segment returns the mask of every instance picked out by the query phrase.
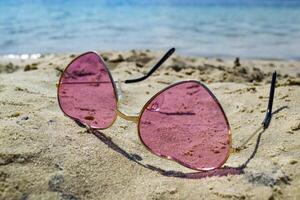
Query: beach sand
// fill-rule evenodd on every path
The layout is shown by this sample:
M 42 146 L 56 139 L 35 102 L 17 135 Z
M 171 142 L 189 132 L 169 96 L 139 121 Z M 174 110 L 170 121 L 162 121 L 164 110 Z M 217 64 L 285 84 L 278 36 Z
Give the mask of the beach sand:
M 240 60 L 241 66 L 235 66 L 234 59 L 206 58 L 197 58 L 174 55 L 156 72 L 147 80 L 136 84 L 122 85 L 124 95 L 123 110 L 129 113 L 137 113 L 151 96 L 173 83 L 188 79 L 198 80 L 206 84 L 218 98 L 228 117 L 232 133 L 233 146 L 237 146 L 259 126 L 264 117 L 268 99 L 271 76 L 275 69 L 278 73 L 278 78 L 273 109 L 275 113 L 269 128 L 260 135 L 258 148 L 255 148 L 257 137 L 253 138 L 244 150 L 231 155 L 223 168 L 208 173 L 195 171 L 185 168 L 174 162 L 157 157 L 146 150 L 139 140 L 136 124 L 119 118 L 111 128 L 91 134 L 63 115 L 57 103 L 56 86 L 60 73 L 75 56 L 70 54 L 48 54 L 36 59 L 0 58 L 0 199 L 66 199 L 221 199 L 300 199 L 300 66 L 300 62 L 275 60 Z M 159 59 L 163 52 L 155 52 L 149 51 L 101 52 L 109 67 L 115 80 L 138 77 L 144 73 Z M 254 155 L 245 169 L 234 168 L 246 162 L 254 151 Z

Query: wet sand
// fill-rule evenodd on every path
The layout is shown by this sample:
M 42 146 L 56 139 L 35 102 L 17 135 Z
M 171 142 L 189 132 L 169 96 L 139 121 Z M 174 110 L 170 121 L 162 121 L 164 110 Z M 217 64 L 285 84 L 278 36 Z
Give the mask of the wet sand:
M 300 169 L 300 62 L 275 60 L 241 60 L 237 62 L 232 59 L 184 57 L 175 54 L 156 72 L 148 79 L 140 83 L 123 85 L 124 99 L 122 109 L 129 113 L 138 113 L 145 103 L 155 94 L 172 83 L 193 78 L 206 84 L 218 98 L 226 113 L 231 127 L 233 146 L 237 146 L 259 126 L 264 117 L 266 109 L 272 72 L 277 69 L 278 78 L 273 109 L 275 113 L 269 128 L 257 137 L 253 138 L 244 150 L 231 155 L 223 168 L 210 172 L 197 172 L 183 167 L 174 162 L 159 158 L 146 150 L 139 140 L 135 124 L 119 118 L 112 127 L 103 131 L 96 131 L 92 134 L 80 127 L 60 111 L 56 97 L 56 86 L 60 73 L 76 55 L 66 54 L 52 55 L 48 54 L 36 59 L 0 58 L 0 199 L 299 199 Z M 115 80 L 123 80 L 140 76 L 148 71 L 164 52 L 140 51 L 131 51 L 127 52 L 101 52 Z M 239 167 L 246 163 L 246 167 Z

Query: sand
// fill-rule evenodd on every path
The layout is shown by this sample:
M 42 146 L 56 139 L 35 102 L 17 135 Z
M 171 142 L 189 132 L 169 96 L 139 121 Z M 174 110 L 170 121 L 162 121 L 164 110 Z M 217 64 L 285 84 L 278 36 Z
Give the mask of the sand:
M 233 146 L 239 145 L 263 120 L 268 100 L 269 86 L 272 72 L 277 69 L 278 77 L 274 105 L 275 113 L 269 128 L 258 137 L 253 138 L 245 149 L 231 155 L 223 168 L 210 172 L 197 172 L 183 167 L 174 162 L 157 157 L 146 150 L 139 140 L 135 124 L 119 118 L 111 128 L 93 134 L 80 127 L 60 111 L 56 97 L 56 86 L 60 73 L 75 55 L 65 54 L 47 54 L 35 59 L 27 59 L 0 57 L 0 195 L 0 199 L 140 199 L 300 199 L 300 62 L 276 60 L 240 60 L 240 67 L 231 59 L 186 57 L 174 55 L 151 77 L 144 82 L 122 86 L 124 93 L 124 101 L 122 107 L 129 113 L 137 113 L 152 95 L 171 84 L 182 80 L 193 79 L 203 82 L 212 90 L 221 103 L 229 120 L 232 132 Z M 145 51 L 111 52 L 101 52 L 107 62 L 115 80 L 136 77 L 146 72 L 164 52 Z M 246 168 L 237 168 L 248 160 Z

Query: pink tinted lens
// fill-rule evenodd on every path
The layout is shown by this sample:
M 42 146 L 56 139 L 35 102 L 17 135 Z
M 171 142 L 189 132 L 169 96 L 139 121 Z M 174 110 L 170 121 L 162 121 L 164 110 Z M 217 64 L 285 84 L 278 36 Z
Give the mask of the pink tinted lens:
M 199 83 L 195 81 L 187 81 L 172 86 L 164 90 L 148 103 L 141 116 L 139 124 L 139 133 L 142 141 L 154 154 L 172 159 L 192 169 L 204 170 L 208 170 L 220 167 L 224 164 L 228 157 L 230 148 L 230 143 L 229 126 L 225 114 L 217 101 L 207 89 Z
M 58 92 L 59 105 L 65 114 L 93 128 L 98 128 L 103 129 L 109 127 L 116 117 L 116 97 L 111 77 L 100 57 L 95 53 L 90 52 L 82 55 L 77 58 L 69 65 L 61 76 Z

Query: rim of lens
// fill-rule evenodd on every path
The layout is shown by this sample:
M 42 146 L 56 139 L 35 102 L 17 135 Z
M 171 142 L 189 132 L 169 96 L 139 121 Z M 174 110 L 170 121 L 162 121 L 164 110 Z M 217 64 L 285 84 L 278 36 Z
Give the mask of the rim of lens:
M 60 87 L 62 78 L 65 72 L 71 65 L 71 64 L 79 58 L 88 54 L 95 54 L 98 58 L 100 63 L 101 62 L 102 62 L 105 69 L 108 73 L 113 86 L 116 102 L 117 108 L 118 106 L 118 97 L 115 83 L 112 76 L 110 71 L 107 67 L 106 64 L 100 55 L 96 52 L 92 51 L 88 51 L 77 56 L 72 60 L 71 60 L 67 66 L 63 71 L 60 76 L 57 86 L 57 100 L 60 108 L 64 115 L 70 118 L 75 121 L 78 121 L 84 125 L 87 126 L 87 125 L 81 122 L 80 119 L 75 118 L 67 114 L 63 109 L 61 105 L 59 94 Z M 112 126 L 116 120 L 117 118 L 117 111 L 116 109 L 116 114 L 114 119 L 111 124 L 107 127 L 105 128 L 101 128 L 89 126 L 88 127 L 97 129 L 102 130 L 106 129 Z
M 228 159 L 231 151 L 232 145 L 232 138 L 230 125 L 227 117 L 225 113 L 223 108 L 218 100 L 215 95 L 211 92 L 209 88 L 199 81 L 193 80 L 184 80 L 186 81 L 181 81 L 173 84 L 163 89 L 150 98 L 147 102 L 143 107 L 139 115 L 139 119 L 138 124 L 137 126 L 139 139 L 145 148 L 153 154 L 162 158 L 173 161 L 177 163 L 190 169 L 201 171 L 209 171 L 215 169 L 217 169 L 224 165 Z M 229 145 L 229 149 L 224 160 L 220 165 L 216 167 L 206 168 L 199 168 L 193 167 L 173 157 L 169 156 L 160 155 L 156 153 L 150 148 L 145 144 L 141 136 L 140 130 L 140 126 L 141 118 L 144 112 L 147 108 L 150 103 L 158 96 L 165 91 L 177 85 L 184 84 L 182 83 L 187 83 L 189 82 L 193 82 L 198 84 L 204 88 L 210 95 L 220 108 L 225 118 L 225 120 L 228 126 Z

